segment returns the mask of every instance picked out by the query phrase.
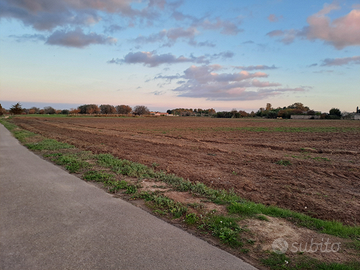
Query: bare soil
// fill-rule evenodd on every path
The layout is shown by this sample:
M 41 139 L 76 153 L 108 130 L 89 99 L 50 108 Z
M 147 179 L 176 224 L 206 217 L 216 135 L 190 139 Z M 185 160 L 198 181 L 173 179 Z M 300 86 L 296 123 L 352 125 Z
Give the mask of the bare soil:
M 313 217 L 329 220 L 338 220 L 350 225 L 360 225 L 360 121 L 302 120 L 268 120 L 159 117 L 145 118 L 43 118 L 17 117 L 12 120 L 21 127 L 44 136 L 72 144 L 79 148 L 97 153 L 110 153 L 117 157 L 152 166 L 157 164 L 157 169 L 173 173 L 193 181 L 198 181 L 215 188 L 233 189 L 244 198 L 269 205 L 275 205 L 307 214 Z

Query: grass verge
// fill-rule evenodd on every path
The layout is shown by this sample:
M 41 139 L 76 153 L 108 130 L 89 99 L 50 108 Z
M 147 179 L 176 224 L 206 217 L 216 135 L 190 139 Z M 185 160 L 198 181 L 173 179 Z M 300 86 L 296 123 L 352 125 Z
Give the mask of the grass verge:
M 295 261 L 291 259 L 284 254 L 270 253 L 270 255 L 265 258 L 261 260 L 263 264 L 271 269 L 276 270 L 284 269 L 293 270 L 334 270 L 356 270 L 360 269 L 360 262 L 350 262 L 345 264 L 335 263 L 329 263 L 321 262 L 315 259 L 310 258 L 305 256 L 297 258 Z

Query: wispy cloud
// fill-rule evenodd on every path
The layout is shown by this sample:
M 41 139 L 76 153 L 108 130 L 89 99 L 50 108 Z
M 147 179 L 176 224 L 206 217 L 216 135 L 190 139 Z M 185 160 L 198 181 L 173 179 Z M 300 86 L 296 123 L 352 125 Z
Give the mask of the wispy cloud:
M 152 34 L 148 36 L 140 36 L 132 40 L 133 41 L 140 44 L 152 43 L 161 42 L 165 43 L 166 46 L 172 46 L 178 39 L 182 39 L 187 41 L 190 43 L 195 43 L 194 39 L 198 32 L 195 27 L 182 28 L 184 27 L 179 27 L 177 28 L 172 28 L 168 30 L 164 29 L 160 31 L 157 33 Z
M 216 44 L 213 43 L 209 41 L 199 42 L 195 41 L 195 39 L 190 39 L 188 43 L 190 45 L 196 47 L 216 47 Z
M 284 30 L 286 31 L 280 30 L 275 30 L 265 34 L 271 37 L 281 37 L 281 39 L 279 41 L 287 45 L 293 43 L 295 39 L 299 37 L 303 37 L 305 35 L 304 32 L 304 31 L 293 29 L 289 29 L 291 30 Z
M 322 70 L 318 71 L 314 71 L 313 73 L 321 74 L 326 73 L 332 73 L 335 71 L 333 70 Z
M 266 35 L 270 36 L 271 37 L 283 36 L 284 35 L 284 31 L 280 30 L 274 30 L 272 31 L 267 33 Z
M 235 55 L 231 51 L 222 52 L 215 54 L 211 55 L 195 56 L 191 53 L 189 57 L 181 56 L 177 57 L 171 53 L 163 54 L 157 54 L 156 51 L 148 52 L 143 51 L 141 52 L 131 52 L 124 56 L 124 58 L 120 59 L 119 58 L 108 61 L 108 63 L 123 64 L 142 64 L 149 67 L 156 67 L 163 64 L 174 64 L 179 63 L 190 62 L 200 64 L 209 64 L 211 60 L 222 58 L 222 59 L 231 58 Z
M 222 52 L 215 54 L 214 54 L 210 57 L 213 59 L 223 58 L 222 59 L 232 58 L 235 54 L 233 52 L 229 51 L 224 51 L 226 52 Z
M 282 94 L 286 92 L 301 92 L 307 90 L 301 87 L 297 88 L 278 88 L 282 84 L 265 81 L 260 81 L 259 78 L 264 78 L 268 77 L 268 74 L 261 72 L 250 73 L 244 70 L 237 73 L 219 73 L 218 71 L 224 68 L 219 65 L 211 65 L 195 66 L 193 65 L 184 71 L 184 75 L 166 76 L 159 75 L 154 79 L 163 79 L 167 80 L 182 79 L 178 82 L 179 86 L 172 90 L 177 93 L 181 97 L 204 98 L 211 100 L 221 100 L 225 101 L 238 100 L 255 100 L 268 98 Z
M 124 27 L 114 24 L 111 25 L 106 27 L 105 27 L 104 31 L 107 33 L 114 33 L 119 31 L 124 30 Z
M 189 45 L 203 47 L 215 47 L 214 43 L 207 41 L 199 42 L 194 39 L 204 31 L 209 30 L 218 30 L 221 34 L 226 35 L 236 35 L 244 30 L 237 26 L 241 23 L 239 22 L 236 23 L 228 20 L 224 20 L 220 18 L 211 19 L 207 18 L 200 18 L 200 19 L 190 15 L 186 15 L 178 11 L 175 11 L 172 16 L 175 20 L 182 21 L 188 20 L 189 22 L 188 26 L 178 27 L 176 28 L 164 29 L 156 33 L 151 34 L 148 36 L 140 36 L 132 40 L 133 41 L 142 44 L 160 42 L 164 43 L 163 46 L 171 47 L 179 40 L 187 42 Z
M 274 65 L 270 66 L 264 65 L 255 65 L 257 66 L 252 65 L 250 66 L 236 66 L 233 68 L 238 69 L 250 71 L 257 70 L 266 70 L 277 69 L 279 68 Z
M 235 35 L 241 32 L 243 32 L 243 29 L 240 29 L 237 24 L 234 23 L 230 21 L 223 20 L 219 18 L 217 18 L 213 21 L 209 20 L 210 19 L 205 19 L 201 21 L 193 22 L 192 26 L 199 28 L 201 28 L 205 30 L 220 30 L 220 33 L 226 35 Z
M 308 17 L 307 20 L 308 25 L 301 29 L 279 30 L 275 30 L 267 33 L 268 36 L 273 37 L 283 37 L 279 40 L 285 44 L 291 44 L 297 38 L 312 40 L 321 40 L 331 45 L 340 50 L 349 46 L 360 46 L 360 11 L 359 7 L 355 6 L 353 8 L 348 14 L 342 17 L 332 20 L 327 15 L 334 10 L 342 8 L 335 2 L 331 4 L 325 4 L 322 10 Z
M 125 55 L 123 59 L 113 59 L 107 62 L 109 63 L 122 64 L 142 64 L 149 67 L 156 67 L 163 64 L 171 64 L 188 62 L 199 63 L 207 63 L 210 61 L 204 56 L 197 57 L 193 56 L 187 57 L 181 56 L 177 57 L 174 55 L 169 53 L 165 54 L 156 54 L 156 52 L 131 52 Z
M 29 25 L 38 30 L 51 30 L 57 27 L 68 26 L 90 25 L 99 22 L 102 18 L 102 14 L 106 13 L 114 15 L 120 15 L 125 18 L 132 19 L 141 18 L 144 20 L 152 20 L 157 17 L 158 11 L 164 8 L 166 1 L 160 0 L 149 0 L 147 6 L 140 9 L 133 8 L 133 0 L 104 0 L 100 1 L 78 0 L 77 1 L 69 0 L 56 1 L 52 0 L 24 0 L 20 1 L 6 0 L 0 1 L 0 17 L 9 18 L 14 18 L 22 21 L 25 25 Z
M 204 30 L 220 30 L 220 33 L 226 35 L 235 35 L 243 31 L 244 30 L 238 27 L 241 23 L 237 18 L 235 22 L 230 20 L 224 20 L 218 17 L 216 18 L 202 17 L 204 18 L 198 18 L 194 16 L 183 14 L 182 12 L 176 11 L 175 11 L 172 16 L 175 20 L 182 21 L 186 20 L 190 21 L 192 26 L 198 28 L 200 28 Z
M 267 19 L 271 22 L 278 22 L 280 18 L 281 20 L 283 18 L 283 16 L 277 16 L 274 14 L 270 14 Z
M 162 95 L 166 93 L 165 91 L 154 91 L 152 92 L 150 93 L 157 96 Z
M 331 59 L 329 58 L 325 59 L 321 65 L 322 66 L 338 66 L 354 64 L 360 64 L 360 56 L 352 56 L 354 57 L 336 58 Z
M 255 42 L 251 40 L 247 40 L 249 41 L 242 42 L 241 44 L 254 44 Z
M 13 38 L 18 42 L 22 42 L 31 41 L 35 42 L 40 41 L 45 41 L 46 39 L 47 38 L 43 35 L 39 34 L 25 34 L 20 36 L 18 35 L 9 35 L 9 37 Z
M 80 28 L 75 29 L 75 30 L 67 32 L 63 30 L 58 30 L 48 37 L 46 44 L 53 45 L 63 46 L 68 47 L 82 48 L 88 46 L 92 44 L 114 44 L 117 42 L 114 38 L 101 35 L 94 33 L 85 34 Z

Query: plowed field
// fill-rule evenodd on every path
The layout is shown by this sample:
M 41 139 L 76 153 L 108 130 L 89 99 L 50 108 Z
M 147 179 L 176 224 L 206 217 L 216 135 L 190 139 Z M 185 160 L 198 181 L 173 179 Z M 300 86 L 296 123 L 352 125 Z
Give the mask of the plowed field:
M 311 216 L 329 220 L 338 220 L 352 225 L 360 223 L 360 121 L 302 120 L 276 120 L 224 119 L 180 117 L 138 118 L 47 118 L 15 117 L 14 123 L 30 131 L 98 153 L 110 153 L 120 158 L 138 162 L 179 175 L 192 181 L 199 181 L 216 188 L 233 189 L 244 198 L 269 205 L 275 205 L 305 213 Z

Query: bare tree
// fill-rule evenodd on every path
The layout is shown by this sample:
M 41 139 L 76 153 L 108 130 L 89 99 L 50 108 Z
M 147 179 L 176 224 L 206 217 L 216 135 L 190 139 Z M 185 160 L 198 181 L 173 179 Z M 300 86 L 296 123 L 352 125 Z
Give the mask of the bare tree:
M 136 106 L 133 109 L 133 113 L 137 115 L 141 115 L 150 114 L 150 113 L 149 109 L 146 106 L 140 105 Z

